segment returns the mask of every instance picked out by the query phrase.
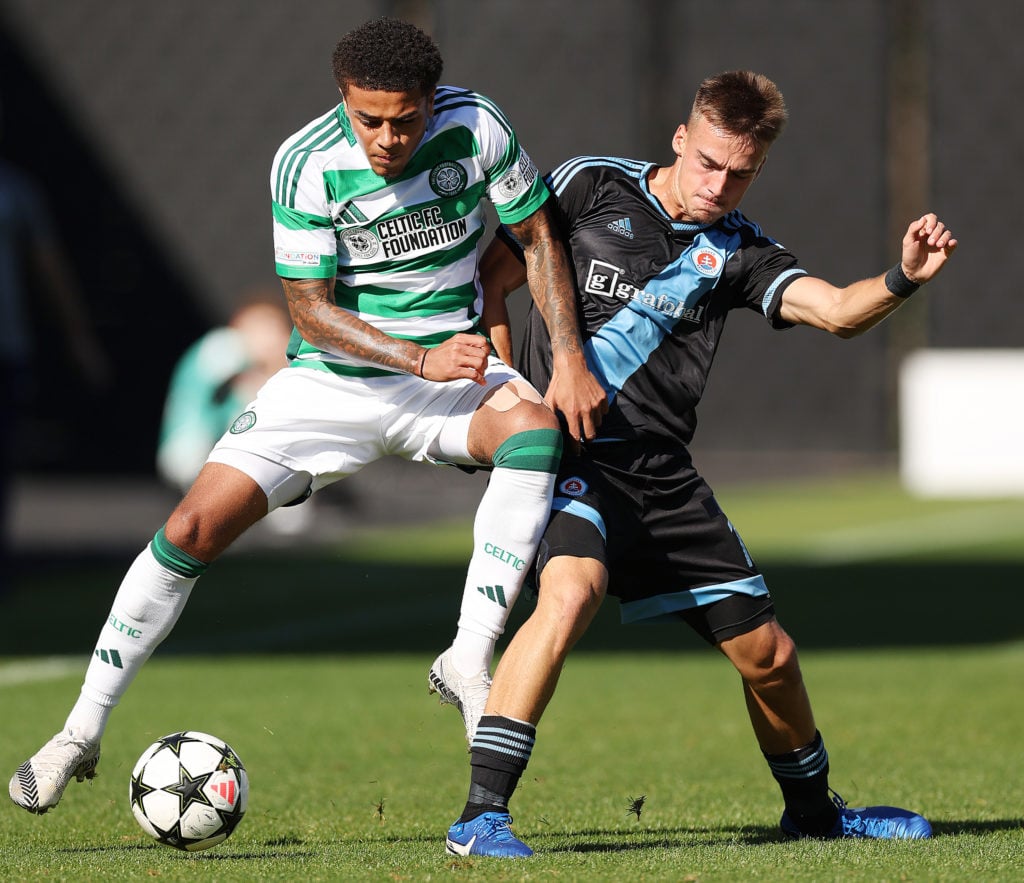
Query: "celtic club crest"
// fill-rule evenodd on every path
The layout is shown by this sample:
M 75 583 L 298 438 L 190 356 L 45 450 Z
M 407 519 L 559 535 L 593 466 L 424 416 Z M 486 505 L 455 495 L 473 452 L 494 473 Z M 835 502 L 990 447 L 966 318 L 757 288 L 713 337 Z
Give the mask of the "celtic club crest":
M 247 411 L 236 418 L 229 428 L 230 433 L 235 434 L 240 434 L 246 432 L 254 426 L 257 418 L 253 411 Z
M 459 195 L 465 190 L 468 178 L 466 171 L 458 162 L 446 161 L 435 165 L 429 176 L 429 183 L 432 190 L 438 195 L 444 197 L 451 197 Z

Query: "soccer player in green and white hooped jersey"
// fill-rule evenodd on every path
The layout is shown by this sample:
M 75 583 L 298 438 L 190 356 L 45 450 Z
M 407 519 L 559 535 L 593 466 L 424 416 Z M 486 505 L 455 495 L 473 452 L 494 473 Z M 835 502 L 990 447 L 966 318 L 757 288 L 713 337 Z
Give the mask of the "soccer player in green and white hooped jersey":
M 489 197 L 502 223 L 515 224 L 532 215 L 547 199 L 547 189 L 502 112 L 489 99 L 467 90 L 441 86 L 436 91 L 421 143 L 399 176 L 381 177 L 356 136 L 345 103 L 307 125 L 281 147 L 272 167 L 277 273 L 286 278 L 337 278 L 336 303 L 389 336 L 411 340 L 424 347 L 434 347 L 458 332 L 475 332 L 478 323 L 477 246 L 486 226 L 482 198 Z M 295 333 L 289 356 L 347 376 L 377 376 L 390 371 L 345 352 L 324 351 Z
M 546 523 L 561 447 L 558 413 L 573 437 L 592 435 L 607 406 L 604 392 L 586 367 L 576 321 L 571 272 L 545 202 L 547 192 L 504 117 L 490 102 L 469 92 L 437 87 L 443 65 L 439 50 L 423 31 L 395 19 L 377 19 L 350 32 L 338 43 L 332 61 L 343 104 L 287 140 L 272 165 L 276 264 L 294 328 L 289 348 L 290 365 L 270 378 L 218 442 L 190 490 L 127 571 L 103 627 L 80 694 L 61 731 L 17 769 L 8 787 L 14 803 L 42 814 L 58 803 L 69 781 L 95 776 L 102 736 L 111 712 L 151 654 L 173 627 L 200 575 L 245 530 L 278 506 L 292 505 L 382 456 L 491 468 L 490 480 L 478 508 L 458 630 L 453 645 L 434 662 L 450 680 L 457 671 L 467 686 L 442 697 L 461 707 L 486 700 L 490 657 Z M 490 342 L 477 331 L 477 242 L 484 228 L 479 202 L 486 195 L 524 246 L 532 292 L 549 323 L 556 372 L 545 400 L 514 370 L 493 355 Z M 505 824 L 495 831 L 495 843 L 514 839 Z

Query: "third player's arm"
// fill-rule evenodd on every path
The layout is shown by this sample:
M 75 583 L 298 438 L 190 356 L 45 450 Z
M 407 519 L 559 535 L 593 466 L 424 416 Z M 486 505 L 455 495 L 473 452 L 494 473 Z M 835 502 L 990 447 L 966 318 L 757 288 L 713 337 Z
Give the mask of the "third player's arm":
M 481 314 L 481 326 L 490 339 L 497 354 L 506 364 L 513 365 L 513 353 L 511 324 L 506 299 L 508 295 L 526 283 L 526 268 L 502 239 L 494 237 L 480 260 L 480 277 L 483 294 L 483 302 Z

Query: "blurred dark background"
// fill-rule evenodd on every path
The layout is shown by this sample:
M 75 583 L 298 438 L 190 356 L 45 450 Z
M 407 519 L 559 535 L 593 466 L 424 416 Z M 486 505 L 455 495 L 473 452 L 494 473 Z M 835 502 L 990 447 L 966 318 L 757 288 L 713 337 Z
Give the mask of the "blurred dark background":
M 114 0 L 0 0 L 0 90 L 3 155 L 33 175 L 44 192 L 99 336 L 114 363 L 117 381 L 102 394 L 87 389 L 48 337 L 46 315 L 34 316 L 39 339 L 32 399 L 16 440 L 17 468 L 23 476 L 108 475 L 150 477 L 163 395 L 174 359 L 204 330 L 223 321 L 244 292 L 277 284 L 273 271 L 268 176 L 274 150 L 285 137 L 339 100 L 329 71 L 332 47 L 345 30 L 382 13 L 410 18 L 434 34 L 446 56 L 445 80 L 492 96 L 509 115 L 529 153 L 543 169 L 577 153 L 623 155 L 668 163 L 670 137 L 703 76 L 732 67 L 755 68 L 777 80 L 787 98 L 792 120 L 743 208 L 816 274 L 842 283 L 879 272 L 893 261 L 906 222 L 927 209 L 937 211 L 961 237 L 960 253 L 943 275 L 885 327 L 850 343 L 805 329 L 773 334 L 754 314 L 733 317 L 704 403 L 695 451 L 712 479 L 854 468 L 891 461 L 895 450 L 895 371 L 902 354 L 916 347 L 1018 347 L 1024 327 L 1024 301 L 1015 295 L 1023 254 L 991 227 L 1005 225 L 993 207 L 1019 204 L 1024 184 L 1014 170 L 1024 152 L 1024 120 L 1011 110 L 1024 87 L 1024 7 L 1010 0 L 968 5 L 950 0 L 719 0 L 713 4 L 680 0 L 584 0 L 500 2 L 496 0 L 361 0 L 315 5 L 196 0 L 159 4 Z

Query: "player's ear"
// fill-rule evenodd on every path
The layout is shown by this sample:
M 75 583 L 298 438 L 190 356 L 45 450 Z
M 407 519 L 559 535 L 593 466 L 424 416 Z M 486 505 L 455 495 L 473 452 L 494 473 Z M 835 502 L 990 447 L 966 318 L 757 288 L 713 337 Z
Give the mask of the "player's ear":
M 678 156 L 682 156 L 685 146 L 685 142 L 687 131 L 686 124 L 680 124 L 674 134 L 672 140 L 672 145 L 674 153 Z

